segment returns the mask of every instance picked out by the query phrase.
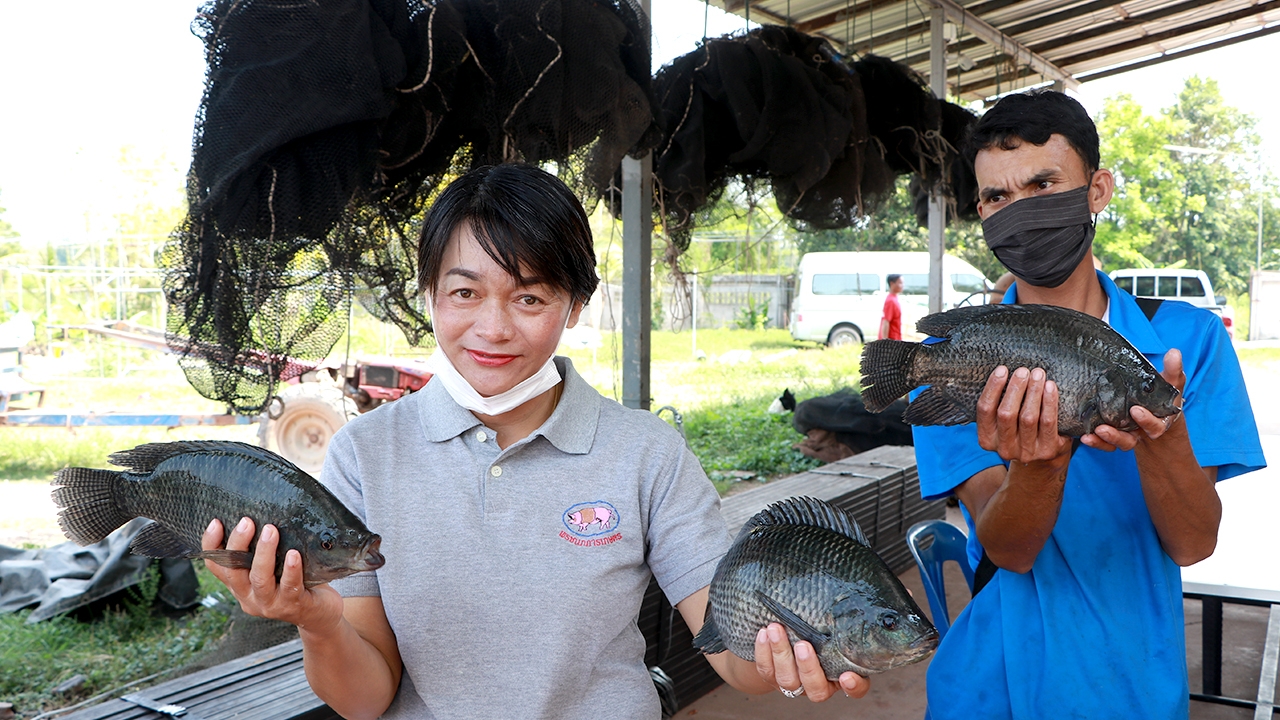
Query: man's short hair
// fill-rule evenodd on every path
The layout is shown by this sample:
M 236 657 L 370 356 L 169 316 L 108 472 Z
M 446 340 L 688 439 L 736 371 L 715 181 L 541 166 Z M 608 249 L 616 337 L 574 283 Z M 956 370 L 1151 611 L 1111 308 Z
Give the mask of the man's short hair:
M 902 276 L 899 274 L 888 274 L 886 277 L 887 284 L 892 284 L 897 281 L 901 279 Z
M 426 215 L 418 249 L 418 292 L 435 292 L 445 248 L 455 231 L 466 224 L 486 253 L 513 277 L 521 281 L 521 265 L 534 277 L 568 292 L 575 302 L 587 303 L 599 283 L 590 225 L 580 201 L 559 178 L 531 165 L 512 163 L 475 168 L 457 179 L 444 190 Z
M 1039 146 L 1046 144 L 1053 134 L 1061 134 L 1081 158 L 1090 174 L 1100 167 L 1099 138 L 1095 124 L 1079 102 L 1061 92 L 1042 89 L 1005 96 L 983 115 L 973 127 L 964 147 L 965 156 L 971 165 L 980 151 L 996 147 L 1005 150 L 1012 150 L 1026 142 Z

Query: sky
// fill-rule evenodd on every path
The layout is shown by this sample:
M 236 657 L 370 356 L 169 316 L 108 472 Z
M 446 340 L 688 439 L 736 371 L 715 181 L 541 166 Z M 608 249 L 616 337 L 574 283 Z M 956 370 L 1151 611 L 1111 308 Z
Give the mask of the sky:
M 179 194 L 190 158 L 194 119 L 204 87 L 203 43 L 189 29 L 200 3 L 191 0 L 63 1 L 54 6 L 17 0 L 0 0 L 0 207 L 7 209 L 3 217 L 28 241 L 39 244 L 104 236 L 114 227 L 113 216 L 139 205 L 155 177 L 170 193 Z M 1280 168 L 1280 96 L 1265 78 L 1280 55 L 1280 33 L 1227 48 L 1082 85 L 1078 98 L 1095 115 L 1108 97 L 1125 91 L 1152 113 L 1172 104 L 1187 75 L 1217 79 L 1226 102 L 1257 117 L 1266 163 Z M 695 48 L 705 30 L 711 36 L 742 29 L 745 21 L 695 0 L 652 0 L 654 67 Z M 132 172 L 125 172 L 120 161 L 123 148 L 130 148 Z

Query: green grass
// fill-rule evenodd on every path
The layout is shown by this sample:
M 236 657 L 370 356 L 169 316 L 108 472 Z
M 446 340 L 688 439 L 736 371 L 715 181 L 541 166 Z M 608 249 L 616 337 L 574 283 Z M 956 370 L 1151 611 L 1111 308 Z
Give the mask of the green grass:
M 166 673 L 151 682 L 161 682 L 172 674 L 168 672 L 185 666 L 227 631 L 227 616 L 219 611 L 202 608 L 187 617 L 172 619 L 153 614 L 149 608 L 155 592 L 155 582 L 138 585 L 121 606 L 88 623 L 64 616 L 29 625 L 25 622 L 30 610 L 0 616 L 0 698 L 12 703 L 19 717 L 29 718 L 52 709 L 63 707 L 154 674 Z M 50 690 L 78 673 L 88 677 L 84 685 L 72 694 L 56 695 Z M 222 587 L 220 583 L 198 563 L 202 595 Z
M 1262 347 L 1258 348 L 1243 348 L 1236 351 L 1242 365 L 1263 365 L 1280 361 L 1280 347 Z

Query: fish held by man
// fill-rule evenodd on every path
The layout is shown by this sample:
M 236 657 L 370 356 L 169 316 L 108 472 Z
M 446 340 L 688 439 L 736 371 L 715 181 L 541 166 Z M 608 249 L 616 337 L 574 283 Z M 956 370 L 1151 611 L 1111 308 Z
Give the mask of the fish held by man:
M 745 660 L 754 660 L 754 642 L 760 629 L 776 621 L 786 627 L 792 643 L 802 640 L 811 643 L 828 678 L 835 681 L 847 670 L 866 676 L 925 659 L 938 646 L 939 634 L 886 563 L 873 551 L 855 520 L 841 509 L 814 498 L 794 497 L 775 503 L 748 520 L 719 564 L 710 587 L 705 624 L 693 641 L 696 648 L 707 655 L 729 650 Z
M 869 409 L 883 408 L 916 387 L 929 386 L 908 407 L 903 418 L 912 425 L 959 425 L 976 421 L 977 402 L 993 370 L 1002 364 L 1011 371 L 1021 368 L 1044 368 L 1047 379 L 1056 382 L 1059 393 L 1058 434 L 1078 438 L 1105 424 L 1127 432 L 1138 428 L 1129 411 L 1139 405 L 1161 419 L 1180 413 L 1179 390 L 1161 376 L 1152 363 L 1107 324 L 1087 314 L 1057 306 L 1001 304 L 959 308 L 923 317 L 917 324 L 918 331 L 943 340 L 932 344 L 877 340 L 864 346 L 862 357 L 863 400 Z
M 277 526 L 280 538 L 275 566 L 276 577 L 280 577 L 288 548 L 297 549 L 302 556 L 304 583 L 308 588 L 362 571 L 376 570 L 386 562 L 380 551 L 381 536 L 373 533 L 324 486 L 281 456 L 249 444 L 225 441 L 189 441 L 146 444 L 108 456 L 110 463 L 127 469 L 121 471 L 72 467 L 58 471 L 51 496 L 60 508 L 59 523 L 68 538 L 82 545 L 95 544 L 136 516 L 152 519 L 131 542 L 130 551 L 142 556 L 204 558 L 230 568 L 251 568 L 256 537 L 248 551 L 201 550 L 201 536 L 215 517 L 229 530 L 244 517 L 252 518 L 258 531 L 267 523 Z

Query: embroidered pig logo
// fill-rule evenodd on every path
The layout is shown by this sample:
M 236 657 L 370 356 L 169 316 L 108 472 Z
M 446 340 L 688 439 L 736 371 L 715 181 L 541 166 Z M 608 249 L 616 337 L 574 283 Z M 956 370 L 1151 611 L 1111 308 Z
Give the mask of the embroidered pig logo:
M 601 531 L 609 529 L 613 514 L 610 509 L 603 507 L 587 507 L 571 513 L 567 517 L 567 521 L 571 524 L 576 525 L 579 532 L 586 532 L 587 528 L 598 523 Z

